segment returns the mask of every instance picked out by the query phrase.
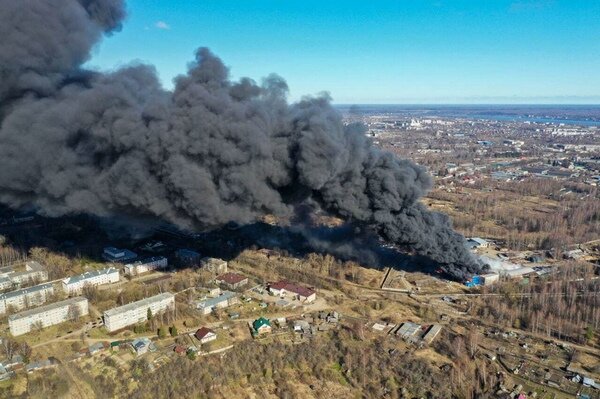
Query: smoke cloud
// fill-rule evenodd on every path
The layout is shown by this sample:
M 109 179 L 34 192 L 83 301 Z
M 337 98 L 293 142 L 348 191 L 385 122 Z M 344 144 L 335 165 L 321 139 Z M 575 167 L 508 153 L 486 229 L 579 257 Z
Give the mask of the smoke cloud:
M 296 205 L 310 201 L 353 224 L 372 229 L 384 240 L 411 248 L 416 253 L 437 261 L 446 272 L 456 278 L 480 271 L 481 266 L 464 247 L 464 238 L 454 231 L 447 216 L 427 210 L 418 200 L 432 187 L 431 179 L 423 168 L 377 148 L 366 138 L 363 126 L 345 126 L 327 96 L 311 97 L 290 105 L 286 101 L 287 85 L 281 77 L 272 74 L 259 84 L 247 78 L 232 82 L 222 61 L 205 48 L 199 48 L 186 74 L 176 78 L 173 92 L 162 89 L 153 66 L 133 65 L 106 74 L 83 69 L 92 49 L 102 36 L 119 30 L 125 14 L 123 0 L 0 0 L 0 191 L 0 202 L 15 208 L 31 206 L 47 216 L 85 213 L 99 217 L 166 221 L 186 229 L 211 229 L 233 221 L 242 224 L 252 223 L 265 215 L 292 216 Z

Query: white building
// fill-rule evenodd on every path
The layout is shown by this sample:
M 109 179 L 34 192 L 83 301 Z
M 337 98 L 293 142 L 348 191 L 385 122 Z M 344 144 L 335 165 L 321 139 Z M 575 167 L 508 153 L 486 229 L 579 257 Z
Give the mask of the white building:
M 161 294 L 105 311 L 104 314 L 104 323 L 108 331 L 112 332 L 134 324 L 146 322 L 149 308 L 154 316 L 155 315 L 166 310 L 175 308 L 175 296 L 171 293 L 167 292 Z
M 70 320 L 82 316 L 88 315 L 88 300 L 83 297 L 76 297 L 62 301 L 32 309 L 9 316 L 8 321 L 11 334 L 14 336 L 25 334 L 36 328 L 44 328 Z
M 65 292 L 70 295 L 80 293 L 85 286 L 95 286 L 119 282 L 119 271 L 113 267 L 104 269 L 86 272 L 82 274 L 70 277 L 62 280 L 62 287 Z
M 18 310 L 33 306 L 38 306 L 46 302 L 48 296 L 54 294 L 54 289 L 52 283 L 47 283 L 6 293 L 0 295 L 0 314 L 5 314 L 9 309 Z
M 43 282 L 48 280 L 48 276 L 47 272 L 41 264 L 35 261 L 28 261 L 25 265 L 25 269 L 22 271 L 17 271 L 11 270 L 10 272 L 3 274 L 3 277 L 7 278 L 11 281 L 11 286 L 15 285 L 19 286 L 25 283 L 38 283 Z M 0 284 L 3 287 L 10 288 L 7 283 L 4 279 Z
M 206 298 L 201 300 L 196 303 L 196 308 L 203 314 L 210 314 L 215 309 L 220 309 L 229 307 L 239 303 L 239 299 L 235 293 L 230 291 L 225 291 L 220 295 L 213 298 Z
M 13 283 L 10 279 L 9 277 L 4 276 L 0 276 L 0 291 L 4 291 L 12 288 L 13 287 Z
M 274 283 L 270 283 L 268 289 L 270 293 L 276 296 L 285 297 L 288 293 L 293 295 L 292 296 L 302 302 L 310 303 L 316 300 L 316 293 L 313 289 L 305 287 L 289 282 L 285 280 L 283 280 Z
M 124 274 L 132 276 L 141 274 L 149 271 L 166 268 L 168 265 L 168 261 L 166 257 L 162 256 L 158 257 L 153 257 L 145 259 L 141 261 L 136 262 L 132 264 L 128 264 L 124 266 Z
M 495 273 L 488 273 L 490 274 L 485 274 L 480 276 L 480 280 L 481 280 L 483 285 L 490 285 L 495 283 L 499 281 L 499 274 Z
M 478 237 L 472 237 L 467 240 L 467 245 L 471 248 L 487 248 L 490 246 L 490 242 L 482 238 Z
M 125 249 L 120 249 L 113 247 L 106 247 L 103 251 L 102 257 L 106 260 L 110 262 L 125 262 L 130 261 L 137 258 L 137 254 L 129 250 Z

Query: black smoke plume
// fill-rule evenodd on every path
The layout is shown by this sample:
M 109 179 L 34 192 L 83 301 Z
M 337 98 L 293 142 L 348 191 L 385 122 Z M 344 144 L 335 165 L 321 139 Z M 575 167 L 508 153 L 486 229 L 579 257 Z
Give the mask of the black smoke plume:
M 273 74 L 259 84 L 246 77 L 237 82 L 229 80 L 227 67 L 206 48 L 199 49 L 186 74 L 176 78 L 173 92 L 163 90 L 151 65 L 133 65 L 105 74 L 83 69 L 93 47 L 103 36 L 118 30 L 125 15 L 123 0 L 0 0 L 0 202 L 15 208 L 30 206 L 49 216 L 85 213 L 100 217 L 166 221 L 187 229 L 210 229 L 232 222 L 248 224 L 266 215 L 291 216 L 295 205 L 311 200 L 325 211 L 375 232 L 386 241 L 409 247 L 416 253 L 435 260 L 449 274 L 456 278 L 480 271 L 480 266 L 464 247 L 464 238 L 454 231 L 447 216 L 427 210 L 418 200 L 432 187 L 431 179 L 423 168 L 372 146 L 360 125 L 345 126 L 327 96 L 308 98 L 291 105 L 286 102 L 287 85 L 283 79 Z

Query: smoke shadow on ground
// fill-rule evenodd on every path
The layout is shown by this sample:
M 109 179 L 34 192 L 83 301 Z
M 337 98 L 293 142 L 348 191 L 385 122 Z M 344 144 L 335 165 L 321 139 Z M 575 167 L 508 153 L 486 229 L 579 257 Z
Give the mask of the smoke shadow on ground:
M 353 225 L 344 225 L 337 227 L 278 226 L 260 222 L 242 226 L 229 226 L 199 234 L 196 241 L 197 247 L 204 255 L 223 258 L 229 260 L 233 259 L 246 249 L 267 249 L 280 251 L 295 257 L 302 258 L 311 253 L 325 254 L 331 255 L 342 261 L 354 261 L 365 267 L 381 269 L 387 267 L 410 272 L 421 272 L 440 276 L 437 272 L 439 265 L 434 261 L 424 256 L 405 253 L 400 248 L 381 242 L 373 232 L 366 232 Z
M 56 252 L 102 262 L 101 254 L 103 247 L 110 245 L 137 250 L 144 243 L 154 239 L 165 241 L 171 248 L 190 248 L 198 251 L 203 255 L 231 260 L 247 249 L 266 249 L 278 251 L 286 255 L 302 258 L 311 253 L 330 255 L 341 261 L 353 261 L 365 267 L 380 269 L 388 267 L 409 272 L 419 272 L 445 277 L 449 276 L 438 273 L 440 264 L 424 256 L 410 254 L 407 249 L 394 246 L 381 240 L 376 233 L 349 223 L 334 227 L 321 225 L 296 223 L 282 226 L 259 222 L 241 226 L 234 223 L 204 232 L 192 234 L 178 231 L 176 227 L 157 230 L 156 223 L 145 226 L 124 225 L 121 219 L 103 219 L 82 215 L 51 218 L 21 211 L 14 211 L 0 205 L 0 233 L 9 237 L 11 243 L 24 254 L 34 247 L 44 247 Z M 36 216 L 33 221 L 23 224 L 11 222 L 18 214 L 26 214 Z

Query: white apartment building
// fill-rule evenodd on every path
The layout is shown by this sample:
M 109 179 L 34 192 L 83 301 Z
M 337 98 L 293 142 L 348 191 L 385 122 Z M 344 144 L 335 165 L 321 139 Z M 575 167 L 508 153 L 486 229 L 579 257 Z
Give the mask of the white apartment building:
M 124 265 L 124 274 L 132 276 L 141 274 L 149 271 L 166 268 L 168 266 L 168 262 L 167 258 L 163 256 L 153 257 L 149 258 L 130 264 Z
M 46 302 L 48 296 L 54 294 L 54 289 L 52 283 L 47 283 L 6 293 L 0 295 L 0 314 L 6 314 L 9 308 L 16 310 L 20 310 L 32 306 L 38 306 Z
M 41 264 L 35 261 L 28 261 L 25 265 L 25 269 L 21 271 L 15 271 L 12 266 L 4 268 L 0 271 L 0 289 L 6 289 L 11 288 L 15 285 L 19 286 L 25 283 L 29 283 L 33 282 L 38 283 L 43 282 L 48 280 L 48 273 Z
M 12 315 L 8 317 L 10 331 L 13 336 L 16 336 L 28 333 L 34 329 L 39 327 L 44 328 L 70 320 L 74 318 L 88 315 L 88 300 L 83 297 L 75 297 L 66 300 L 35 308 Z
M 0 291 L 4 291 L 9 289 L 13 287 L 13 283 L 9 277 L 4 276 L 0 276 Z
M 65 292 L 70 295 L 80 293 L 85 286 L 95 286 L 119 282 L 119 271 L 113 267 L 104 269 L 86 272 L 82 274 L 70 277 L 62 280 L 62 287 Z
M 168 309 L 174 308 L 175 304 L 175 296 L 171 293 L 167 292 L 151 297 L 147 298 L 105 311 L 104 314 L 104 324 L 109 332 L 112 332 L 134 324 L 146 322 L 149 308 L 154 316 L 155 315 Z

